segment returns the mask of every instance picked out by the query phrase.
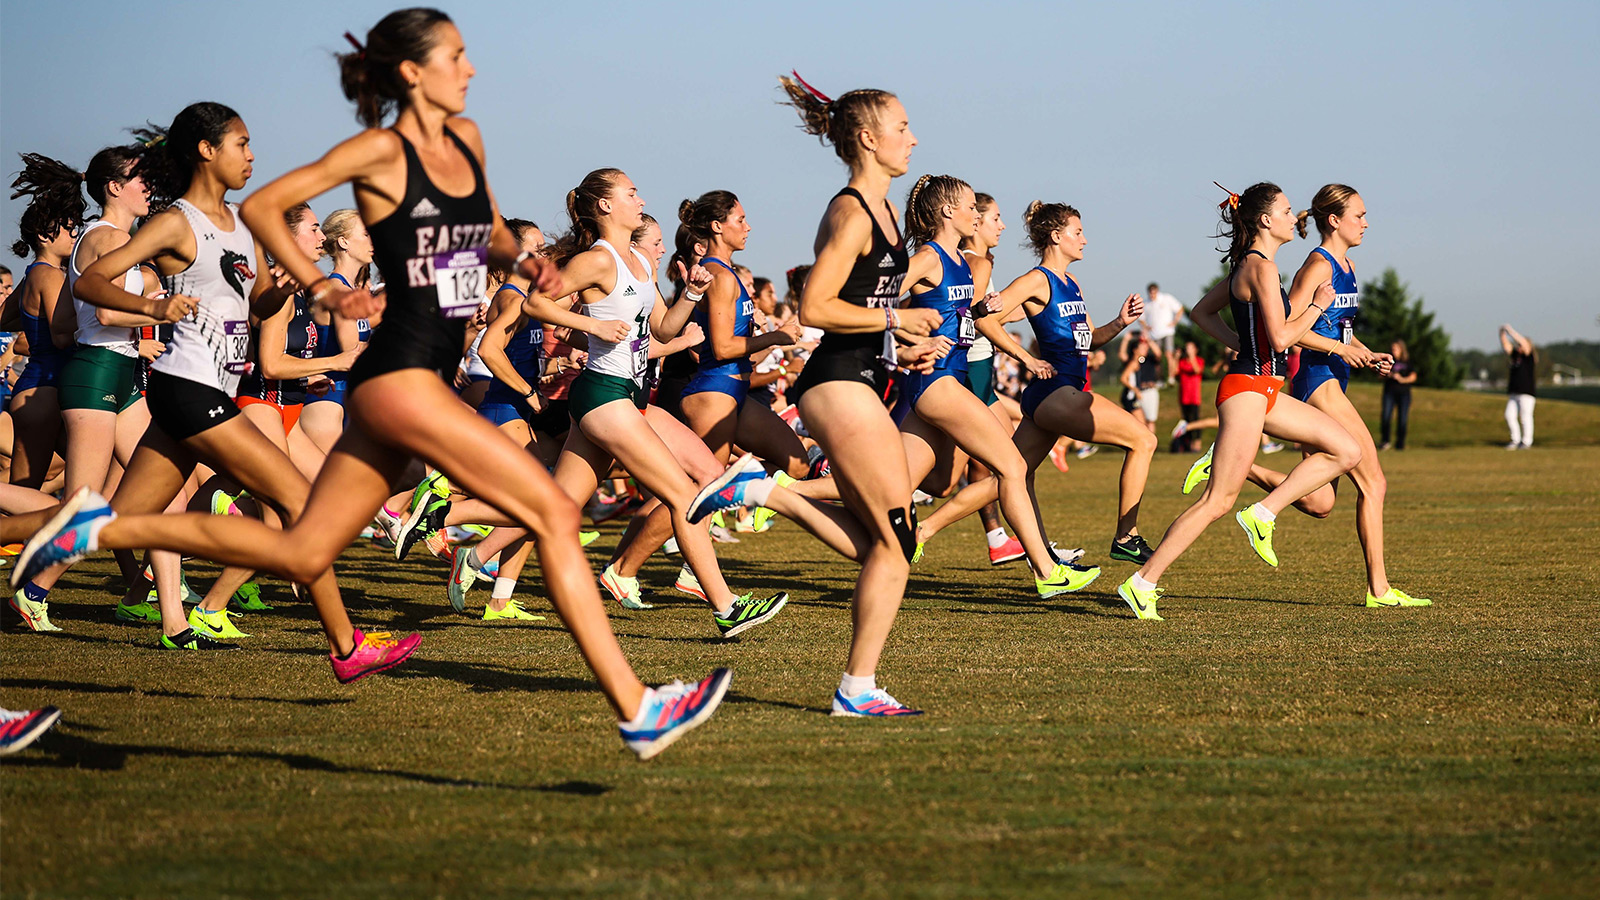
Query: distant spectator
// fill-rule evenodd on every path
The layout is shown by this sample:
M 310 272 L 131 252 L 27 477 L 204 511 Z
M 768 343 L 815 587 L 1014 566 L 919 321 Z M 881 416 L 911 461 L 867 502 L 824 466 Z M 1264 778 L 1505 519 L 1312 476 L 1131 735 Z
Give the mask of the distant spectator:
M 1508 398 L 1505 415 L 1510 434 L 1510 442 L 1506 445 L 1507 450 L 1526 449 L 1532 446 L 1534 432 L 1533 417 L 1536 387 L 1537 351 L 1531 341 L 1518 333 L 1507 323 L 1499 329 L 1500 342 L 1509 359 Z
M 1133 332 L 1120 349 L 1124 363 L 1121 380 L 1125 389 L 1123 401 L 1124 408 L 1131 412 L 1139 410 L 1148 428 L 1153 434 L 1159 411 L 1159 392 L 1162 381 L 1161 366 L 1162 352 L 1151 340 L 1147 333 L 1141 330 Z
M 1166 384 L 1173 384 L 1177 376 L 1177 355 L 1175 351 L 1175 337 L 1177 325 L 1186 312 L 1185 307 L 1172 295 L 1162 292 L 1157 283 L 1151 282 L 1147 287 L 1147 303 L 1142 319 L 1151 340 L 1161 351 L 1166 360 Z
M 1201 419 L 1202 385 L 1206 361 L 1199 355 L 1197 343 L 1188 340 L 1184 345 L 1182 358 L 1175 364 L 1179 382 L 1179 398 L 1182 429 L 1174 435 L 1173 452 L 1197 452 L 1200 448 L 1200 433 L 1187 434 L 1188 424 Z
M 1418 377 L 1409 360 L 1408 350 L 1404 341 L 1395 340 L 1390 348 L 1393 362 L 1383 384 L 1381 423 L 1381 449 L 1405 449 L 1412 388 Z M 1390 443 L 1392 415 L 1396 418 L 1395 444 Z

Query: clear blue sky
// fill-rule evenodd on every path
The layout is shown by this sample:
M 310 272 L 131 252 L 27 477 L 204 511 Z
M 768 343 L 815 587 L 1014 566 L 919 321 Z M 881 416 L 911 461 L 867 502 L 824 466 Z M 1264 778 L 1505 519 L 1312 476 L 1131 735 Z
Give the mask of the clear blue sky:
M 1323 182 L 1344 181 L 1361 190 L 1372 220 L 1366 244 L 1352 256 L 1363 279 L 1394 265 L 1462 347 L 1491 347 L 1497 324 L 1509 320 L 1536 340 L 1600 339 L 1600 285 L 1585 264 L 1600 237 L 1594 206 L 1600 180 L 1600 3 L 1493 3 L 1473 2 L 1304 4 L 1180 3 L 655 4 L 478 2 L 449 4 L 478 70 L 466 112 L 484 127 L 492 181 L 504 212 L 560 229 L 563 195 L 592 167 L 624 167 L 670 229 L 678 200 L 717 187 L 740 194 L 755 229 L 744 262 L 769 278 L 808 260 L 816 222 L 845 171 L 776 101 L 775 75 L 794 67 L 825 92 L 881 86 L 902 96 L 920 141 L 911 171 L 956 174 L 997 197 L 1011 228 L 999 249 L 997 276 L 1012 277 L 1033 262 L 1020 245 L 1019 213 L 1032 198 L 1070 202 L 1084 212 L 1089 247 L 1078 272 L 1097 318 L 1109 317 L 1118 298 L 1154 279 L 1187 303 L 1215 269 L 1216 179 L 1238 191 L 1257 179 L 1278 181 L 1301 208 Z M 240 110 L 253 134 L 257 185 L 315 156 L 356 129 L 330 59 L 347 28 L 361 37 L 392 3 L 286 1 L 250 4 L 208 2 L 47 4 L 0 0 L 0 165 L 9 183 L 20 151 L 40 151 L 77 165 L 145 119 L 163 124 L 192 100 L 220 100 Z M 0 201 L 0 236 L 13 241 L 21 205 Z M 1285 247 L 1279 265 L 1289 275 L 1312 244 Z M 315 203 L 319 216 L 350 202 L 344 189 Z

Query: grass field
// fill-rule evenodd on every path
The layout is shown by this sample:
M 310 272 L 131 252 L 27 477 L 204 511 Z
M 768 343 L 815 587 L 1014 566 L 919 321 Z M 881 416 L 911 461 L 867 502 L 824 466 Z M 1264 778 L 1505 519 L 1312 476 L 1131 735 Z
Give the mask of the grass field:
M 70 574 L 51 607 L 63 635 L 3 634 L 4 706 L 55 704 L 67 710 L 57 730 L 0 767 L 0 894 L 21 897 L 909 896 L 1576 897 L 1600 895 L 1600 526 L 1596 421 L 1540 410 L 1541 442 L 1564 444 L 1513 454 L 1491 447 L 1502 424 L 1491 398 L 1450 395 L 1486 405 L 1478 446 L 1429 449 L 1422 393 L 1412 415 L 1417 449 L 1390 454 L 1389 561 L 1396 584 L 1438 601 L 1430 610 L 1366 610 L 1349 493 L 1326 522 L 1286 513 L 1277 542 L 1282 569 L 1261 565 L 1231 522 L 1219 522 L 1167 576 L 1166 623 L 1138 623 L 1113 593 L 1131 567 L 1114 563 L 1085 593 L 1038 602 L 1020 569 L 989 567 L 975 520 L 942 535 L 914 575 L 879 681 L 928 716 L 880 723 L 825 716 L 846 648 L 853 572 L 788 523 L 720 551 L 735 587 L 792 590 L 795 599 L 780 617 L 735 643 L 720 643 L 704 608 L 668 592 L 656 611 L 613 613 L 624 647 L 647 681 L 701 675 L 718 664 L 737 670 L 729 701 L 710 723 L 648 765 L 623 752 L 604 703 L 557 623 L 499 627 L 452 615 L 442 596 L 443 565 L 414 557 L 402 565 L 362 547 L 341 560 L 346 600 L 358 621 L 426 635 L 411 664 L 348 688 L 332 682 L 312 613 L 269 585 L 277 610 L 243 619 L 252 651 L 218 656 L 155 653 L 153 631 L 111 623 L 110 560 L 92 560 Z M 1104 563 L 1114 509 L 1115 458 L 1104 452 L 1060 475 L 1047 465 L 1039 480 L 1052 536 Z M 1157 537 L 1186 501 L 1176 488 L 1189 459 L 1159 454 L 1144 512 L 1145 530 Z M 660 559 L 645 569 L 646 582 L 668 585 L 675 564 Z M 1440 416 L 1434 428 L 1469 435 L 1473 422 Z M 521 591 L 535 611 L 549 612 L 536 580 Z M 600 561 L 618 535 L 610 528 L 590 556 Z

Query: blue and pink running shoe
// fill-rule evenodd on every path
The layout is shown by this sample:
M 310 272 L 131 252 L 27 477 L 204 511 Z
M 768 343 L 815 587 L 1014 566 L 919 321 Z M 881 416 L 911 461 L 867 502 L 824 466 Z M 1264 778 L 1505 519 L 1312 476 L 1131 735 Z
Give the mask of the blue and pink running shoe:
M 734 463 L 721 475 L 711 481 L 696 495 L 687 512 L 689 523 L 697 523 L 719 511 L 737 507 L 752 507 L 760 504 L 747 501 L 747 494 L 751 487 L 769 481 L 770 477 L 760 463 L 752 454 L 746 453 Z
M 687 685 L 680 681 L 659 687 L 647 688 L 638 713 L 632 722 L 619 723 L 619 732 L 626 746 L 642 760 L 653 758 L 689 731 L 707 721 L 721 703 L 732 679 L 732 671 L 726 668 L 717 668 L 705 679 L 697 684 Z
M 84 486 L 64 503 L 60 509 L 25 545 L 11 574 L 11 586 L 14 590 L 45 570 L 58 565 L 74 563 L 98 549 L 97 539 L 100 529 L 117 517 L 104 497 Z
M 833 701 L 831 715 L 841 717 L 870 717 L 911 716 L 922 715 L 923 711 L 907 707 L 896 700 L 882 688 L 868 691 L 847 698 L 837 689 Z

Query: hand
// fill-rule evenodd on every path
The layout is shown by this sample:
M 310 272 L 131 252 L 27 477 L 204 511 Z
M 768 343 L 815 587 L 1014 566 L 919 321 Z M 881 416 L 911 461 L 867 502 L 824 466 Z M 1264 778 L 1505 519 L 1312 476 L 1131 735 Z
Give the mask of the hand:
M 998 292 L 990 292 L 979 302 L 970 306 L 970 312 L 974 318 L 981 318 L 1002 311 L 1003 305 Z
M 151 316 L 167 323 L 176 323 L 192 315 L 198 307 L 200 301 L 196 298 L 180 294 L 154 298 Z
M 308 393 L 318 397 L 324 396 L 333 389 L 334 381 L 325 374 L 316 374 L 305 377 L 305 388 Z
M 787 339 L 778 343 L 788 345 L 798 343 L 803 333 L 803 328 L 797 320 L 792 320 L 776 328 L 775 332 L 784 335 Z
M 1330 308 L 1331 304 L 1337 300 L 1337 294 L 1330 282 L 1325 282 L 1319 286 L 1314 295 L 1312 304 L 1324 311 Z
M 1144 300 L 1140 294 L 1133 293 L 1126 298 L 1119 312 L 1118 321 L 1121 326 L 1126 327 L 1132 324 L 1142 316 L 1144 311 Z
M 549 405 L 549 401 L 541 394 L 535 391 L 530 395 L 525 395 L 524 400 L 533 413 L 542 413 Z
M 680 337 L 688 339 L 689 346 L 697 346 L 705 340 L 705 335 L 701 326 L 696 322 L 688 322 L 680 333 Z
M 586 333 L 608 343 L 619 343 L 627 339 L 632 332 L 631 326 L 621 320 L 595 320 Z
M 561 280 L 560 268 L 552 261 L 542 256 L 531 256 L 521 262 L 517 270 L 519 275 L 529 279 L 531 290 L 545 296 L 549 296 L 560 288 Z
M 1051 363 L 1029 356 L 1022 360 L 1023 365 L 1031 375 L 1035 378 L 1048 380 L 1056 375 L 1056 371 Z
M 381 291 L 374 295 L 368 288 L 354 290 L 339 284 L 323 293 L 317 304 L 322 308 L 350 319 L 375 318 L 382 312 L 386 305 L 386 293 Z
M 931 334 L 939 325 L 942 321 L 942 317 L 936 310 L 925 308 L 908 308 L 897 310 L 900 321 L 900 329 L 911 335 L 924 336 Z
M 363 342 L 357 344 L 349 350 L 344 351 L 338 355 L 339 365 L 337 371 L 347 371 L 352 368 L 358 358 L 365 350 L 368 344 Z
M 1341 344 L 1337 351 L 1338 355 L 1353 368 L 1364 368 L 1374 365 L 1376 354 L 1365 348 L 1355 345 L 1347 345 Z
M 138 340 L 138 356 L 148 361 L 152 361 L 164 353 L 166 348 L 165 343 L 156 340 L 144 339 Z
M 476 330 L 481 330 L 487 326 L 488 322 L 488 313 L 490 306 L 487 301 L 479 304 L 470 318 L 468 323 L 468 327 Z
M 712 283 L 713 279 L 712 273 L 704 267 L 697 263 L 691 267 L 686 267 L 681 260 L 674 264 L 679 278 L 685 283 L 688 291 L 694 293 L 703 295 Z
M 946 336 L 941 335 L 933 338 L 927 342 L 933 345 L 936 359 L 941 359 L 947 357 L 952 349 L 955 345 L 954 341 Z
M 1384 377 L 1390 377 L 1393 370 L 1394 358 L 1391 354 L 1383 353 L 1377 353 L 1373 355 L 1373 361 L 1369 364 L 1377 369 L 1380 375 Z
M 458 367 L 453 380 L 453 386 L 459 391 L 463 390 L 471 384 L 471 378 L 467 371 L 464 367 Z
M 925 341 L 914 344 L 898 346 L 896 354 L 898 363 L 902 366 L 916 372 L 923 373 L 931 372 L 938 358 L 936 353 L 937 345 L 935 341 Z

